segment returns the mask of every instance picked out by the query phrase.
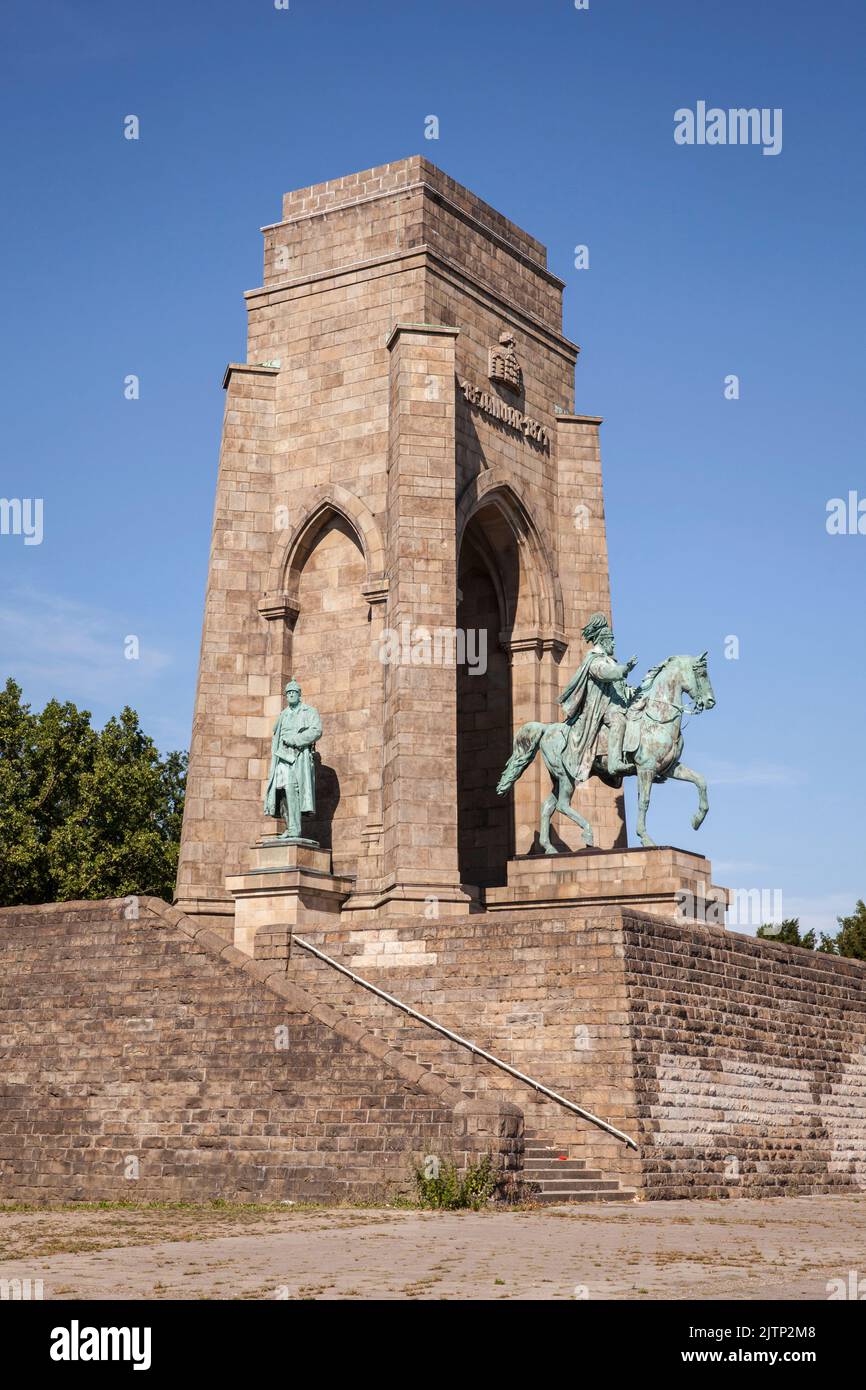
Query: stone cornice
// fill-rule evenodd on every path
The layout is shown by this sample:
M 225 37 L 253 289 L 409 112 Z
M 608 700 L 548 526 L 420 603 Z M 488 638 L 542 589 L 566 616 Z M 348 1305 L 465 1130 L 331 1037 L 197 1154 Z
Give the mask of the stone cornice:
M 279 374 L 280 368 L 263 364 L 247 363 L 229 363 L 226 368 L 222 383 L 223 389 L 227 389 L 231 376 L 236 373 L 242 373 L 254 375 L 262 375 L 266 377 L 274 377 Z
M 372 577 L 361 585 L 361 593 L 369 604 L 376 604 L 385 602 L 389 592 L 389 578 L 385 575 Z
M 284 620 L 290 625 L 294 625 L 300 610 L 300 604 L 297 595 L 289 592 L 266 593 L 259 601 L 257 606 L 260 615 L 268 621 Z
M 425 243 L 413 247 L 284 280 L 246 291 L 244 297 L 247 301 L 262 300 L 268 303 L 277 303 L 292 290 L 326 281 L 338 282 L 341 278 L 356 276 L 363 271 L 373 271 L 401 261 L 416 259 L 426 261 L 440 273 L 459 277 L 463 289 L 468 288 L 479 299 L 493 300 L 502 319 L 552 348 L 574 364 L 581 348 L 536 316 L 506 300 L 496 288 Z
M 390 350 L 395 340 L 403 332 L 413 332 L 428 335 L 450 336 L 456 338 L 461 331 L 458 327 L 446 325 L 422 323 L 397 322 L 388 337 L 385 346 Z
M 552 652 L 559 658 L 568 650 L 569 644 L 564 632 L 554 627 L 528 629 L 524 628 L 500 632 L 499 643 L 502 648 L 512 654 L 527 651 L 537 653 Z

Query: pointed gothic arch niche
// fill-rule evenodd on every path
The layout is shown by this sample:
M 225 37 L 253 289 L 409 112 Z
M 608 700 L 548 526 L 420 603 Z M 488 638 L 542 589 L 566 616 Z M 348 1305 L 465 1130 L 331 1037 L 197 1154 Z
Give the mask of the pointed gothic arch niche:
M 555 668 L 564 646 L 561 637 L 562 598 L 547 549 L 521 497 L 510 484 L 485 476 L 483 488 L 463 498 L 459 509 L 458 628 L 485 633 L 487 671 L 474 675 L 467 663 L 457 670 L 458 843 L 462 881 L 483 887 L 505 884 L 508 860 L 517 852 L 525 853 L 533 842 L 541 797 L 548 789 L 548 780 L 538 759 L 507 797 L 498 797 L 495 787 L 512 750 L 514 731 L 529 719 L 551 719 L 558 678 Z
M 496 795 L 495 785 L 511 750 L 511 676 L 509 656 L 499 640 L 507 626 L 515 564 L 514 545 L 500 530 L 499 540 L 505 543 L 503 550 L 496 554 L 488 527 L 492 518 L 480 514 L 470 520 L 464 533 L 459 556 L 457 626 L 475 643 L 474 652 L 485 656 L 487 669 L 475 673 L 467 661 L 457 667 L 457 734 L 458 848 L 461 882 L 481 886 L 505 884 L 506 866 L 513 850 L 510 800 Z
M 368 569 L 362 538 L 352 521 L 338 508 L 327 503 L 318 505 L 289 544 L 281 584 L 293 610 L 289 637 L 282 655 L 281 685 L 292 675 L 301 682 L 304 700 L 318 707 L 325 731 L 317 754 L 317 809 L 315 817 L 305 818 L 304 830 L 332 851 L 333 869 L 336 874 L 356 874 L 368 822 L 371 745 L 370 732 L 373 652 L 370 599 L 365 591 Z

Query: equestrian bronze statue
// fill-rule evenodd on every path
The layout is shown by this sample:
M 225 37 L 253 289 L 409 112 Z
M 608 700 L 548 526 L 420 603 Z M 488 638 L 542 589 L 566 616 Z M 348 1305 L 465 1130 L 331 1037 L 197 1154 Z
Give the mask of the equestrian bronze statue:
M 655 845 L 646 830 L 646 818 L 653 783 L 674 779 L 693 783 L 698 789 L 698 808 L 691 823 L 698 830 L 709 810 L 705 777 L 680 762 L 683 750 L 682 717 L 713 708 L 715 699 L 707 668 L 707 651 L 698 656 L 671 656 L 650 670 L 636 689 L 625 683 L 637 659 L 620 664 L 615 658 L 613 634 L 605 614 L 597 613 L 584 626 L 583 637 L 592 646 L 559 700 L 566 718 L 558 723 L 527 722 L 517 731 L 511 756 L 496 787 L 504 795 L 532 761 L 539 748 L 554 786 L 541 808 L 540 843 L 546 854 L 558 853 L 549 838 L 552 813 L 558 810 L 581 827 L 585 846 L 594 845 L 592 825 L 570 805 L 577 785 L 595 776 L 616 787 L 624 776 L 638 777 L 638 836 L 643 846 Z M 693 702 L 689 708 L 683 704 L 684 694 Z

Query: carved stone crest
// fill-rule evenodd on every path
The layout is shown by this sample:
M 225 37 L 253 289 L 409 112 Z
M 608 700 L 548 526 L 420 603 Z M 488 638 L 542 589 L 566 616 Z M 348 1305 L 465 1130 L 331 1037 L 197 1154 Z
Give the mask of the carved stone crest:
M 492 381 L 515 393 L 520 393 L 522 385 L 522 372 L 514 348 L 514 336 L 507 330 L 500 333 L 498 346 L 491 346 L 489 350 L 489 376 Z

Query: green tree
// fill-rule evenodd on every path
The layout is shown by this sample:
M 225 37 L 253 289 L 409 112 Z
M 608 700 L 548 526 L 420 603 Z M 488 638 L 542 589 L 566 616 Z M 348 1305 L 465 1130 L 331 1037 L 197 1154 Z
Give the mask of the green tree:
M 786 944 L 800 946 L 810 950 L 815 949 L 816 941 L 814 929 L 801 934 L 799 918 L 784 919 L 781 923 L 762 924 L 758 929 L 756 935 L 760 938 L 770 939 Z
M 91 728 L 89 711 L 79 711 L 74 704 L 50 701 L 40 714 L 21 702 L 21 688 L 10 678 L 0 696 L 0 902 L 6 905 L 85 898 L 149 894 L 171 899 L 174 887 L 186 775 L 186 754 L 174 752 L 162 758 L 151 738 L 140 729 L 137 714 L 127 707 L 100 731 Z
M 822 932 L 820 942 L 817 947 L 818 952 L 829 954 L 837 954 L 836 947 L 836 939 L 831 935 Z
M 840 929 L 834 937 L 823 935 L 819 949 L 825 952 L 849 958 L 866 960 L 866 905 L 863 900 L 857 900 L 854 912 L 850 915 L 837 918 Z

